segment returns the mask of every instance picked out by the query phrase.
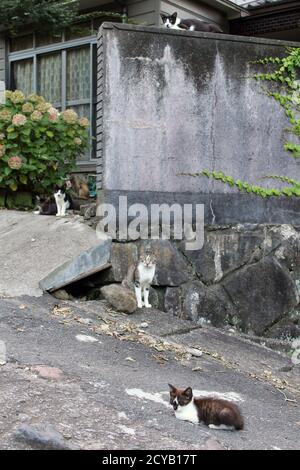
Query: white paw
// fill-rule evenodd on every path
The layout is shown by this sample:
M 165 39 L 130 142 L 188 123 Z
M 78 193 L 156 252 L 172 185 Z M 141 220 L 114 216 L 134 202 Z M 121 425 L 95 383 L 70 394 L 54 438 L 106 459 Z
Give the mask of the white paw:
M 152 305 L 150 304 L 146 304 L 145 307 L 148 308 L 152 308 Z
M 56 214 L 56 217 L 60 217 L 60 214 Z
M 143 304 L 139 303 L 138 304 L 138 308 L 143 308 Z

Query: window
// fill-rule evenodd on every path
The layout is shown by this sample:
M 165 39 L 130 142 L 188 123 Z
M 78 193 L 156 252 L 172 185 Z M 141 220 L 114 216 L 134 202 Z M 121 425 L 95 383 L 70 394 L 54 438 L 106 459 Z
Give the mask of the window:
M 81 116 L 88 117 L 91 123 L 90 130 L 91 137 L 93 136 L 96 125 L 96 37 L 90 37 L 75 39 L 69 42 L 60 37 L 60 42 L 55 38 L 46 45 L 43 37 L 35 35 L 23 36 L 22 41 L 18 38 L 11 41 L 9 57 L 10 65 L 10 88 L 22 90 L 25 95 L 36 93 L 43 96 L 56 107 L 61 110 L 72 108 Z M 96 157 L 94 141 L 92 140 L 91 150 L 86 155 L 82 155 L 78 160 L 81 165 L 90 163 Z M 23 43 L 23 50 L 21 51 L 21 43 Z

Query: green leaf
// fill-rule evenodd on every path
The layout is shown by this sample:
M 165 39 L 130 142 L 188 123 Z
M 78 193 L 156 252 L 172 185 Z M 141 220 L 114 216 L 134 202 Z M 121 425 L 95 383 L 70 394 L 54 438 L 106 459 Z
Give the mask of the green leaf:
M 16 190 L 17 192 L 18 186 L 16 182 L 14 182 L 9 185 L 9 186 L 11 190 L 15 192 Z
M 17 138 L 18 137 L 18 133 L 16 132 L 11 131 L 7 136 L 7 139 L 12 140 Z
M 20 175 L 19 179 L 22 184 L 26 185 L 28 181 L 28 179 L 26 175 Z

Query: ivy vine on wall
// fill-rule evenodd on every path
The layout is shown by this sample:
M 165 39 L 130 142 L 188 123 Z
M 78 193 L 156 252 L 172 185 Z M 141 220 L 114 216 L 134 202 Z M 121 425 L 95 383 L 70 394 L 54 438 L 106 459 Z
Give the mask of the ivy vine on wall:
M 284 58 L 274 57 L 270 57 L 254 62 L 265 67 L 273 67 L 274 71 L 267 73 L 260 73 L 253 76 L 254 80 L 265 82 L 271 82 L 277 87 L 265 90 L 268 96 L 275 100 L 283 107 L 290 122 L 288 133 L 293 134 L 294 138 L 298 143 L 293 142 L 289 140 L 285 142 L 284 147 L 290 157 L 295 159 L 300 158 L 300 48 L 287 48 L 288 53 Z M 197 177 L 201 176 L 220 181 L 231 187 L 236 187 L 241 191 L 254 194 L 261 197 L 282 196 L 293 196 L 300 197 L 300 181 L 281 175 L 270 175 L 263 177 L 266 178 L 276 180 L 286 184 L 282 189 L 267 188 L 246 182 L 239 179 L 235 180 L 232 176 L 226 175 L 221 171 L 211 171 L 206 169 L 196 173 L 183 173 L 183 175 Z

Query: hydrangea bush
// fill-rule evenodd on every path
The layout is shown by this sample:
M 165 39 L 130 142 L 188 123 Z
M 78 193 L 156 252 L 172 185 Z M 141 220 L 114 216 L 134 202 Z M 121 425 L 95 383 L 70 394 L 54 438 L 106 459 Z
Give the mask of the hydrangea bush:
M 61 183 L 74 168 L 78 156 L 86 152 L 89 146 L 89 122 L 87 118 L 79 118 L 76 112 L 71 109 L 60 112 L 42 97 L 32 94 L 26 98 L 22 92 L 18 91 L 7 91 L 4 105 L 0 105 L 0 187 L 16 191 L 22 186 L 35 193 L 48 193 L 52 191 L 54 185 Z

